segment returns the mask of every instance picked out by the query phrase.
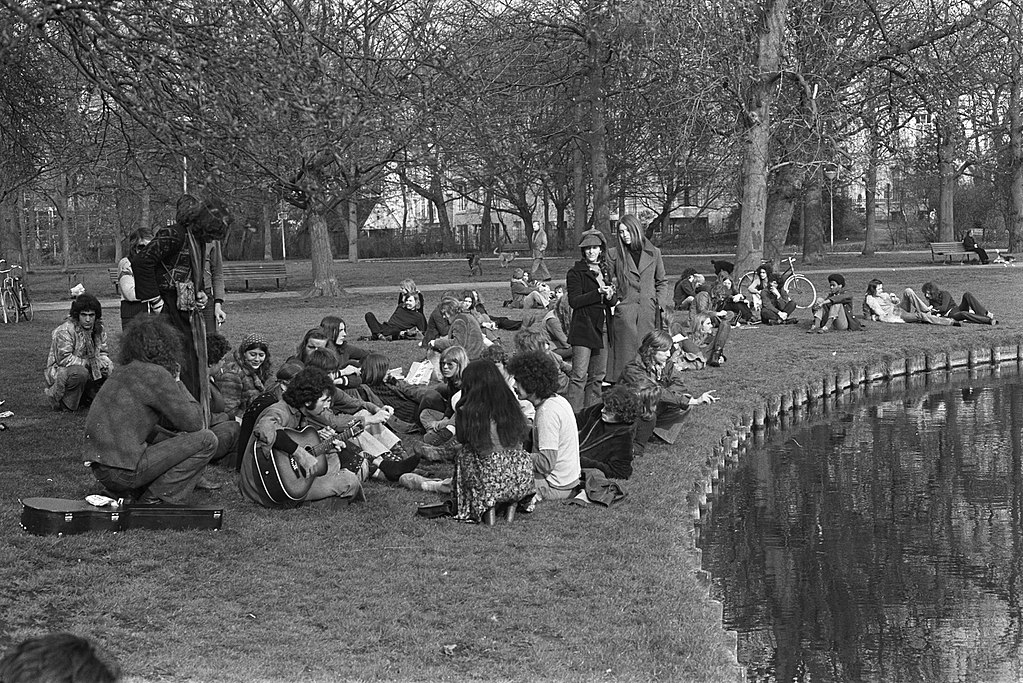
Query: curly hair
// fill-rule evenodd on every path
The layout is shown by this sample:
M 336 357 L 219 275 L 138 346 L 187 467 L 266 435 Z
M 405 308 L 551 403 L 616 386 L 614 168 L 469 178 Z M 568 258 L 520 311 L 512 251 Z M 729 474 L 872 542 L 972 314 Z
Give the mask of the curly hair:
M 150 363 L 163 367 L 173 374 L 179 370 L 183 354 L 183 338 L 180 332 L 160 317 L 148 316 L 137 316 L 125 329 L 120 339 L 119 364 L 124 365 L 134 361 Z
M 673 344 L 671 336 L 666 332 L 662 330 L 653 330 L 645 335 L 641 343 L 637 354 L 643 364 L 647 367 L 652 366 L 655 353 L 659 351 L 667 351 L 671 349 Z
M 212 198 L 202 201 L 191 195 L 185 194 L 178 199 L 176 207 L 176 223 L 193 232 L 197 238 L 205 242 L 224 239 L 231 221 L 231 216 L 226 206 L 218 198 Z
M 84 293 L 79 295 L 72 301 L 69 314 L 77 323 L 81 312 L 91 311 L 95 313 L 97 322 L 102 319 L 102 306 L 97 298 L 90 293 Z
M 319 368 L 308 366 L 300 371 L 291 379 L 282 396 L 287 404 L 297 409 L 306 408 L 320 399 L 326 392 L 330 396 L 334 390 L 333 381 L 325 371 Z
M 501 343 L 495 343 L 485 348 L 481 353 L 480 358 L 482 360 L 488 360 L 498 365 L 505 365 L 509 357 L 507 352 Z
M 375 386 L 382 384 L 389 370 L 389 362 L 387 357 L 381 354 L 375 353 L 370 353 L 362 360 L 361 369 L 362 381 L 364 385 Z
M 120 666 L 105 652 L 101 651 L 88 639 L 69 633 L 52 633 L 26 640 L 9 650 L 0 661 L 0 681 L 7 683 L 27 683 L 39 681 L 87 681 L 91 683 L 114 683 L 121 678 Z
M 628 365 L 624 370 L 616 385 L 624 387 L 633 393 L 637 399 L 637 418 L 645 420 L 654 419 L 661 395 L 661 386 L 644 370 L 634 365 Z
M 487 447 L 497 447 L 499 444 L 490 444 L 491 423 L 496 424 L 500 445 L 506 448 L 521 446 L 529 429 L 516 397 L 493 362 L 481 359 L 470 362 L 462 372 L 462 395 L 456 407 L 456 434 L 459 441 L 468 445 L 478 452 Z
M 603 405 L 606 410 L 616 415 L 622 422 L 629 423 L 634 422 L 641 411 L 641 402 L 638 396 L 631 387 L 621 384 L 617 384 L 603 393 Z
M 230 342 L 222 335 L 218 333 L 209 333 L 206 337 L 208 363 L 211 367 L 225 357 L 231 350 Z
M 539 351 L 525 351 L 515 355 L 508 361 L 506 368 L 526 393 L 532 394 L 541 399 L 546 399 L 554 395 L 557 391 L 559 380 L 559 371 L 557 366 L 547 353 Z

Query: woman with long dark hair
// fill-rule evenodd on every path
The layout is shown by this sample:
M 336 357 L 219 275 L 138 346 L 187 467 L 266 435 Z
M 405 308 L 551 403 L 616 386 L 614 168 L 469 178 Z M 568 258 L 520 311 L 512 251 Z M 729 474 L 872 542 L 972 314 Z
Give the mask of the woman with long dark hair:
M 361 376 L 359 367 L 362 359 L 368 355 L 368 351 L 347 343 L 348 332 L 345 320 L 339 316 L 325 316 L 320 323 L 320 328 L 326 333 L 328 338 L 327 347 L 333 350 L 337 354 L 340 365 L 340 381 L 336 380 L 335 384 L 342 388 L 353 388 L 361 384 Z
M 496 517 L 496 505 L 508 504 L 507 515 L 511 518 L 518 503 L 534 494 L 533 460 L 522 447 L 529 430 L 516 397 L 494 363 L 486 360 L 478 360 L 469 363 L 462 373 L 461 397 L 455 411 L 456 438 L 461 445 L 456 458 L 455 483 L 457 510 L 456 519 L 493 524 Z
M 608 256 L 616 281 L 617 295 L 621 298 L 614 308 L 610 349 L 607 364 L 607 375 L 615 379 L 634 357 L 644 336 L 659 327 L 659 316 L 667 306 L 669 289 L 660 250 L 646 239 L 640 222 L 633 214 L 623 216 L 619 225 L 617 249 L 609 249 Z
M 227 414 L 233 419 L 241 418 L 247 410 L 249 403 L 267 389 L 272 375 L 272 364 L 269 343 L 266 337 L 260 333 L 250 333 L 242 339 L 232 361 L 226 364 L 216 379 L 222 394 Z

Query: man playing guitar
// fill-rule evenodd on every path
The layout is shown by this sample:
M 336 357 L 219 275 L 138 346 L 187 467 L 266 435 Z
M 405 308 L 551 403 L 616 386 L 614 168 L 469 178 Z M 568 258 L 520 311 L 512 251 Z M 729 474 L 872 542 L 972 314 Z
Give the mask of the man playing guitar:
M 337 415 L 330 408 L 335 388 L 331 377 L 321 369 L 307 366 L 291 380 L 280 401 L 267 408 L 257 421 L 242 460 L 240 487 L 243 494 L 252 501 L 269 508 L 296 507 L 304 502 L 333 498 L 349 500 L 362 499 L 362 482 L 379 471 L 389 479 L 395 480 L 418 465 L 418 455 L 399 461 L 389 461 L 379 457 L 370 462 L 359 451 L 356 444 L 331 436 L 335 448 L 322 449 L 320 444 L 312 450 L 325 450 L 325 468 L 323 455 L 315 455 L 308 446 L 303 444 L 296 433 L 310 426 L 318 430 L 325 427 L 340 435 L 358 433 L 368 424 L 385 423 L 392 413 L 388 408 L 364 417 Z

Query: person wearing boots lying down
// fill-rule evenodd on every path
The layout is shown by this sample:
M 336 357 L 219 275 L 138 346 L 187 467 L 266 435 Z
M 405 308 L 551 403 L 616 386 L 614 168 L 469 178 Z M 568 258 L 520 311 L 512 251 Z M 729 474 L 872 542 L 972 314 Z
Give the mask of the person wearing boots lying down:
M 960 322 L 931 313 L 931 308 L 929 304 L 921 299 L 910 287 L 903 290 L 901 297 L 886 292 L 881 281 L 875 278 L 868 283 L 864 303 L 865 310 L 869 312 L 872 318 L 881 322 L 890 323 L 922 323 L 946 326 L 954 325 L 959 326 Z

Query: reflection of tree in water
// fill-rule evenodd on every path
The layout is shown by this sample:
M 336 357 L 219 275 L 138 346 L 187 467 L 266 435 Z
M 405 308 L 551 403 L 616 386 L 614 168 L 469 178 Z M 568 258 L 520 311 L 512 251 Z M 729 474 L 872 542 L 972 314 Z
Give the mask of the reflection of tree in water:
M 728 475 L 704 531 L 705 563 L 725 601 L 727 625 L 740 631 L 740 660 L 750 662 L 749 676 L 757 680 L 1015 680 L 1023 635 L 1019 592 L 1021 563 L 1023 387 L 990 381 L 928 393 L 925 387 L 912 386 L 898 399 L 868 400 L 842 414 L 771 439 L 767 447 L 750 455 Z

